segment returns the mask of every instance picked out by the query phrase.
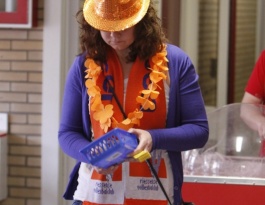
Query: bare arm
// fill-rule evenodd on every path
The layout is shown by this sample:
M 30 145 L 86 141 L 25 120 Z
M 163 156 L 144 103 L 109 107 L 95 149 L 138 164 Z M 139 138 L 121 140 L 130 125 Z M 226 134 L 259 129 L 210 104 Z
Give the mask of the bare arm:
M 264 139 L 265 139 L 265 117 L 261 109 L 262 100 L 246 92 L 245 93 L 242 100 L 243 105 L 241 107 L 241 116 L 242 118 L 251 129 L 258 131 L 259 135 Z
M 242 102 L 243 103 L 257 104 L 261 104 L 262 100 L 261 102 L 261 99 L 256 97 L 252 95 L 247 92 L 246 91 L 243 97 Z

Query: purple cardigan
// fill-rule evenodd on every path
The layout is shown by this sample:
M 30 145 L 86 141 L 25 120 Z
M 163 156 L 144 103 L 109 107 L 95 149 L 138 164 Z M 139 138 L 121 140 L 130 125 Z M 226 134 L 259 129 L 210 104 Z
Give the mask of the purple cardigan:
M 170 87 L 168 111 L 166 129 L 158 129 L 148 130 L 151 134 L 153 141 L 153 149 L 163 149 L 168 151 L 169 157 L 172 165 L 174 178 L 174 204 L 179 205 L 181 202 L 181 191 L 183 180 L 183 173 L 181 151 L 204 147 L 208 139 L 208 123 L 205 109 L 198 81 L 198 76 L 190 59 L 181 49 L 175 46 L 168 44 L 167 48 L 169 63 Z M 78 161 L 70 176 L 70 180 L 64 195 L 64 199 L 73 199 L 73 195 L 77 185 L 78 171 L 80 162 L 86 162 L 86 158 L 78 151 L 91 141 L 90 121 L 88 109 L 88 99 L 87 90 L 85 86 L 85 78 L 84 55 L 79 55 L 75 60 L 70 70 L 67 78 L 62 108 L 62 113 L 59 131 L 59 142 L 62 149 L 65 153 Z

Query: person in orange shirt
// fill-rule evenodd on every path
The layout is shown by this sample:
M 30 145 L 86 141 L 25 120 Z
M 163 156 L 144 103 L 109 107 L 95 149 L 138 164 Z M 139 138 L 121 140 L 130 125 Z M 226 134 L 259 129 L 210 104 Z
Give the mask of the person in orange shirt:
M 265 126 L 264 105 L 263 107 L 265 100 L 265 50 L 263 50 L 260 55 L 254 67 L 247 84 L 245 90 L 244 97 L 243 95 L 242 103 L 248 104 L 252 104 L 250 105 L 242 105 L 241 114 L 241 116 L 244 120 L 249 126 L 251 128 L 257 131 L 258 132 L 260 137 L 261 137 L 262 143 L 260 153 L 261 156 L 265 156 Z

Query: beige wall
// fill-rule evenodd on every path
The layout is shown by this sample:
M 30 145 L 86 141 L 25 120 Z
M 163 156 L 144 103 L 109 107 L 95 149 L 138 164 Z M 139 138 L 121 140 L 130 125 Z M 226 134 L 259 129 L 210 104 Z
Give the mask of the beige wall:
M 8 198 L 0 203 L 0 205 L 36 205 L 40 204 L 40 169 L 41 159 L 40 155 L 41 151 L 41 112 L 42 90 L 42 45 L 43 23 L 43 0 L 38 0 L 38 27 L 31 29 L 0 29 L 0 112 L 8 113 L 9 119 L 8 146 Z

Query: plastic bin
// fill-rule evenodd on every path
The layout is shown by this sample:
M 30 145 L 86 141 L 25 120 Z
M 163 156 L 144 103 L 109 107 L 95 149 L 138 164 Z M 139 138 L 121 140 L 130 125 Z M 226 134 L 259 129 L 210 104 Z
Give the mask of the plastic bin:
M 87 159 L 89 164 L 91 164 L 100 168 L 107 168 L 113 165 L 118 164 L 122 162 L 126 159 L 127 155 L 131 153 L 137 146 L 138 145 L 137 138 L 134 134 L 130 133 L 118 128 L 116 128 L 107 133 L 103 136 L 92 142 L 86 146 L 82 149 L 79 151 L 82 153 L 86 156 Z

